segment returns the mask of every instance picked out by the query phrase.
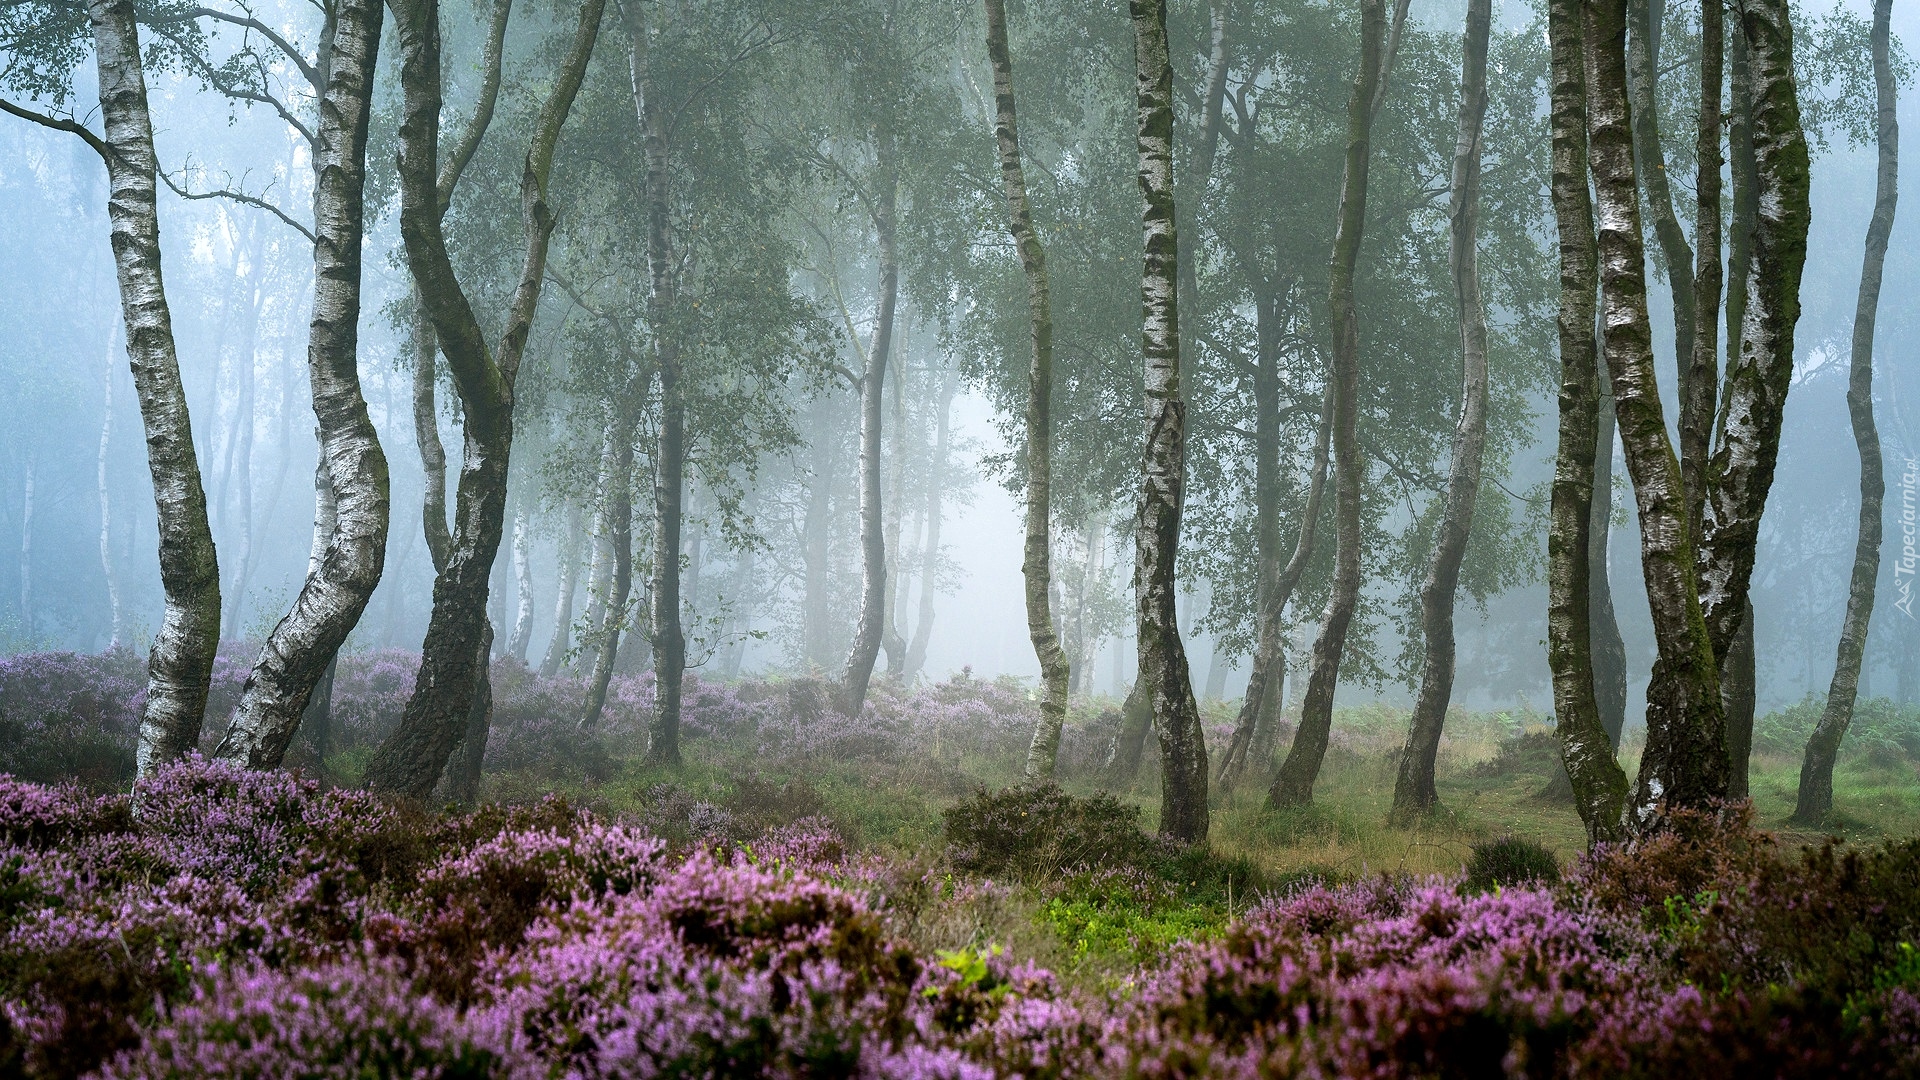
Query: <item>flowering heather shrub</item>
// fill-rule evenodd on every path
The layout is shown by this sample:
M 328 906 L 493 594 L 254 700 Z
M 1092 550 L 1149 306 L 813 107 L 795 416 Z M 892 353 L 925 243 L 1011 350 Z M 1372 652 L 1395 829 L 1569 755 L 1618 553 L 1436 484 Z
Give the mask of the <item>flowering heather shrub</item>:
M 0 772 L 43 783 L 75 780 L 96 791 L 122 789 L 132 780 L 138 721 L 145 694 L 144 662 L 128 649 L 96 655 L 61 653 L 21 654 L 0 658 Z

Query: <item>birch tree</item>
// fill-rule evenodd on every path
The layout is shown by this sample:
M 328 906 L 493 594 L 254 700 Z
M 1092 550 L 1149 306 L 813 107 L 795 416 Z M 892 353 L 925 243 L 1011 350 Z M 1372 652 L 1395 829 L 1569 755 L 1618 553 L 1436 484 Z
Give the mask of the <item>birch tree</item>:
M 1462 355 L 1462 388 L 1450 470 L 1438 531 L 1421 592 L 1421 627 L 1425 650 L 1421 681 L 1399 767 L 1390 819 L 1408 824 L 1438 805 L 1434 773 L 1440 737 L 1455 678 L 1454 601 L 1473 517 L 1486 438 L 1488 391 L 1486 312 L 1481 298 L 1476 246 L 1483 133 L 1487 99 L 1486 74 L 1492 0 L 1469 0 L 1465 18 L 1460 105 L 1460 130 L 1452 167 L 1450 207 L 1450 257 Z
M 1025 537 L 1022 567 L 1029 635 L 1041 668 L 1043 685 L 1039 718 L 1028 753 L 1024 774 L 1030 780 L 1050 780 L 1054 774 L 1067 703 L 1070 665 L 1060 643 L 1050 605 L 1051 507 L 1051 405 L 1053 370 L 1053 324 L 1045 250 L 1033 221 L 1020 150 L 1005 0 L 985 0 L 987 53 L 993 72 L 995 114 L 994 129 L 1008 213 L 1009 229 L 1026 278 L 1031 339 L 1024 449 L 1026 478 Z
M 1883 273 L 1897 203 L 1898 155 L 1897 89 L 1891 58 L 1891 0 L 1875 0 L 1870 48 L 1876 89 L 1877 170 L 1875 203 L 1867 232 L 1853 328 L 1847 400 L 1861 466 L 1861 500 L 1854 560 L 1834 672 L 1822 715 L 1806 745 L 1793 820 L 1805 826 L 1820 826 L 1832 812 L 1834 763 L 1852 717 L 1875 597 L 1879 567 L 1885 485 L 1881 447 L 1872 404 L 1874 338 Z

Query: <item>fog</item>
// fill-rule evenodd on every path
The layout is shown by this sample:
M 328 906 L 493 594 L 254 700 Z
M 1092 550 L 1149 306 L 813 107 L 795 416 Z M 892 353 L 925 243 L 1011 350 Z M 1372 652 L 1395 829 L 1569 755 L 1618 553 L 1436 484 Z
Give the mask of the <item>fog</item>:
M 142 648 L 161 619 L 155 511 L 119 322 L 100 161 L 70 135 L 3 117 L 0 121 L 0 650 L 102 650 L 114 640 L 116 590 L 123 641 Z M 767 444 L 724 463 L 717 443 L 695 451 L 685 539 L 692 661 L 732 673 L 836 668 L 859 611 L 855 392 L 801 354 L 824 349 L 849 366 L 874 317 L 873 250 L 846 197 L 822 187 L 782 196 L 788 279 L 818 325 L 781 344 L 790 367 L 762 384 L 779 413 L 740 421 Z M 225 596 L 221 636 L 257 642 L 284 613 L 306 572 L 313 516 L 314 427 L 304 361 L 312 282 L 310 250 L 293 228 L 255 206 L 160 192 L 164 269 Z M 1005 388 L 1020 364 L 1019 312 L 981 313 L 984 300 L 1017 292 L 939 284 L 966 259 L 919 273 L 901 309 L 898 349 L 904 361 L 907 431 L 905 475 L 886 484 L 906 500 L 900 626 L 910 635 L 923 590 L 936 593 L 922 678 L 953 674 L 1038 676 L 1023 609 L 1017 415 Z M 1833 125 L 1813 159 L 1813 228 L 1779 468 L 1763 526 L 1754 585 L 1762 708 L 1825 691 L 1844 605 L 1858 489 L 1844 396 L 1862 234 L 1872 205 L 1874 152 Z M 376 100 L 359 362 L 365 398 L 390 463 L 392 516 L 384 574 L 347 648 L 418 647 L 426 629 L 434 573 L 419 529 L 423 484 L 413 428 L 408 282 L 393 187 L 395 75 L 383 57 Z M 1495 426 L 1505 443 L 1483 486 L 1509 504 L 1514 538 L 1479 602 L 1462 603 L 1456 701 L 1474 708 L 1549 708 L 1541 514 L 1555 435 L 1541 323 L 1532 323 L 1500 389 Z M 527 515 L 533 663 L 553 636 L 568 505 L 592 509 L 597 428 L 569 375 L 593 319 L 550 282 L 535 326 L 519 396 L 510 507 Z M 1920 629 L 1893 601 L 1920 400 L 1920 235 L 1909 212 L 1896 219 L 1882 300 L 1874 387 L 1889 482 L 1882 594 L 1862 673 L 1863 694 L 1916 700 Z M 304 143 L 268 108 L 212 92 L 188 64 L 149 72 L 161 168 L 192 193 L 230 187 L 305 221 L 313 187 Z M 1195 381 L 1196 460 L 1186 544 L 1216 548 L 1213 557 L 1182 557 L 1182 617 L 1195 684 L 1232 699 L 1247 680 L 1251 607 L 1213 602 L 1247 586 L 1223 533 L 1248 527 L 1232 460 L 1245 451 L 1207 425 L 1211 402 L 1224 399 L 1204 374 Z M 534 71 L 558 38 L 544 12 L 508 35 L 510 120 L 482 146 L 472 198 L 454 208 L 469 247 L 458 260 L 483 294 L 502 295 L 519 231 L 507 194 Z M 1074 451 L 1060 468 L 1074 508 L 1107 514 L 1101 572 L 1112 601 L 1079 654 L 1095 691 L 1122 694 L 1132 677 L 1130 494 L 1095 472 L 1110 460 L 1130 462 L 1138 412 L 1107 419 L 1114 452 Z M 1411 700 L 1405 613 L 1415 606 L 1411 529 L 1433 494 L 1385 488 L 1367 556 L 1365 655 L 1340 700 Z M 1082 185 L 1086 204 L 1133 181 L 1124 168 L 1106 187 L 1068 175 L 1119 160 L 1094 117 L 1075 126 L 1044 111 L 1087 91 L 1036 79 L 1027 110 L 1053 170 L 1048 196 Z M 1616 510 L 1610 575 L 1628 652 L 1635 715 L 1654 654 L 1625 458 L 1615 454 Z M 973 170 L 993 148 L 978 100 L 977 47 L 941 37 L 948 16 L 930 8 L 928 38 L 948 51 L 920 77 L 951 109 Z M 917 560 L 940 370 L 958 364 L 937 573 L 925 575 Z M 561 144 L 561 171 L 590 172 L 615 109 L 590 93 Z M 571 210 L 563 197 L 555 261 L 577 276 L 618 253 L 578 234 L 595 209 Z M 1061 295 L 1104 283 L 1127 309 L 1130 267 L 1095 252 L 1054 285 Z M 490 608 L 502 650 L 516 618 L 513 521 L 495 565 Z M 450 100 L 466 109 L 480 24 L 450 18 Z M 1416 2 L 1412 21 L 1434 37 L 1434 64 L 1447 62 L 1457 6 Z M 1663 389 L 1673 407 L 1671 325 L 1663 283 L 1649 287 Z M 1324 583 L 1295 601 L 1290 651 L 1298 664 L 1311 644 Z M 1175 4 L 1182 77 L 1201 61 L 1202 11 Z M 1063 363 L 1105 362 L 1084 314 L 1063 329 Z M 442 371 L 438 430 L 456 467 L 462 439 L 451 386 Z M 91 65 L 79 64 L 65 103 L 82 121 L 94 116 Z M 806 529 L 828 530 L 826 580 L 807 585 Z M 828 521 L 806 525 L 804 498 L 829 469 Z M 907 240 L 942 258 L 942 229 L 978 226 L 958 214 Z M 311 35 L 309 11 L 268 5 L 261 17 Z M 1086 557 L 1068 549 L 1082 520 L 1057 515 L 1056 561 Z M 1197 279 L 1203 296 L 1226 270 L 1226 255 L 1210 252 Z M 1504 33 L 1529 26 L 1533 13 L 1509 3 L 1496 16 Z M 1920 41 L 1920 12 L 1895 10 L 1895 36 Z M 1535 221 L 1510 223 L 1543 237 L 1552 223 L 1538 184 Z M 1291 469 L 1302 464 L 1310 426 L 1289 429 Z M 1444 472 L 1445 440 L 1432 439 L 1420 471 Z M 1920 170 L 1907 169 L 1902 206 L 1920 205 Z M 779 83 L 773 60 L 729 77 Z M 1920 99 L 1904 94 L 1900 122 L 1920 131 Z M 1522 261 L 1500 269 L 1548 281 L 1550 266 Z M 765 99 L 741 92 L 712 107 L 765 108 Z M 1444 396 L 1415 427 L 1451 424 Z M 610 56 L 593 69 L 616 89 L 622 67 Z M 291 94 L 285 63 L 266 68 L 267 83 Z M 1097 399 L 1063 391 L 1060 408 L 1089 410 Z M 1320 264 L 1308 259 L 1305 295 L 1320 296 Z M 1072 25 L 1044 44 L 1073 54 Z M 210 51 L 229 56 L 241 38 L 227 34 Z M 1407 359 L 1368 378 L 1401 379 Z M 951 32 L 974 34 L 971 7 Z M 902 452 L 887 431 L 887 469 Z M 584 578 L 572 618 L 589 605 Z M 930 135 L 912 153 L 940 154 Z M 1306 201 L 1333 210 L 1331 190 Z M 1073 214 L 1042 205 L 1048 223 Z M 790 440 L 765 434 L 791 421 Z M 957 300 L 935 310 L 940 287 Z

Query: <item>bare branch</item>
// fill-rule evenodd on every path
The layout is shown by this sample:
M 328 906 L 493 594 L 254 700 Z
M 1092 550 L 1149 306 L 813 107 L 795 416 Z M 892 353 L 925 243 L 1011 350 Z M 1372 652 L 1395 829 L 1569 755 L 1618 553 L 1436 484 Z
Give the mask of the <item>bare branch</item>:
M 278 207 L 262 198 L 233 189 L 225 188 L 196 193 L 186 189 L 163 170 L 155 171 L 164 184 L 178 196 L 187 200 L 200 200 L 221 198 L 267 211 L 298 232 L 311 244 L 317 242 L 313 231 L 291 217 Z
M 78 136 L 106 162 L 110 161 L 111 150 L 101 138 L 79 123 L 71 119 L 40 113 L 23 107 L 5 99 L 0 99 L 0 110 L 52 129 L 66 132 Z

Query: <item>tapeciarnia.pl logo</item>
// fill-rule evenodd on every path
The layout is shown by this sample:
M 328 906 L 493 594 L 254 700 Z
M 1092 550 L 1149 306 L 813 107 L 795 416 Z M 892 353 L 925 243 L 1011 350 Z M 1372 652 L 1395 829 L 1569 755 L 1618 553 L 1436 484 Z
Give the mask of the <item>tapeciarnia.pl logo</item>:
M 1902 541 L 1899 555 L 1894 561 L 1894 585 L 1897 598 L 1894 606 L 1909 618 L 1914 618 L 1914 602 L 1913 589 L 1916 573 L 1920 568 L 1920 557 L 1916 553 L 1917 534 L 1920 534 L 1920 509 L 1915 505 L 1920 498 L 1920 464 L 1910 457 L 1901 476 L 1902 502 L 1900 525 Z

